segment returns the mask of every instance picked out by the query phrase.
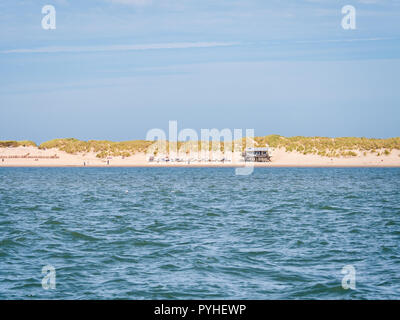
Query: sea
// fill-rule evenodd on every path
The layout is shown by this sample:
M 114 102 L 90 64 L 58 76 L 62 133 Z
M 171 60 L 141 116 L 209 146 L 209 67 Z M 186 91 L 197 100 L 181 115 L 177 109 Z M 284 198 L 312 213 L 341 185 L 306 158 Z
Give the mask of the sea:
M 374 299 L 400 299 L 400 168 L 257 168 L 249 176 L 237 176 L 232 168 L 0 168 L 0 299 Z

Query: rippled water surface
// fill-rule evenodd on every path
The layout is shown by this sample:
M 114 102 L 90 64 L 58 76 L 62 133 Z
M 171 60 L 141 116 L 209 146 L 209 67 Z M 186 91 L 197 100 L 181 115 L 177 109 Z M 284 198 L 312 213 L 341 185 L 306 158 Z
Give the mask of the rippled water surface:
M 400 299 L 400 169 L 353 168 L 349 169 L 295 168 L 258 168 L 251 176 L 235 176 L 234 169 L 224 168 L 0 168 L 0 299 L 203 299 Z M 356 290 L 343 290 L 341 269 L 346 265 L 353 265 L 356 271 Z M 52 265 L 56 270 L 56 290 L 43 290 L 42 285 L 42 266 Z

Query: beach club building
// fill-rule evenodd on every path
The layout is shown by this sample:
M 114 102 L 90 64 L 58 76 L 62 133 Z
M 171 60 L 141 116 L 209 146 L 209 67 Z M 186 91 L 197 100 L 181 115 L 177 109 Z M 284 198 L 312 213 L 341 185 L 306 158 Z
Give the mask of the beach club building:
M 244 161 L 249 162 L 267 162 L 271 161 L 271 158 L 268 146 L 263 148 L 246 148 L 243 154 Z

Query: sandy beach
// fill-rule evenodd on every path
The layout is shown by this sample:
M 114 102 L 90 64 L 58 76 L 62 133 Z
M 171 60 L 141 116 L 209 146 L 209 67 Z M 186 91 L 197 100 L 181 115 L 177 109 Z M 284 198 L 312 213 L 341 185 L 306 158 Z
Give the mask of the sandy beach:
M 30 147 L 12 147 L 0 148 L 0 167 L 106 167 L 238 167 L 246 165 L 241 159 L 234 159 L 230 162 L 212 161 L 171 162 L 149 162 L 145 153 L 137 153 L 129 157 L 116 157 L 98 158 L 94 152 L 74 154 L 70 154 L 56 149 L 52 149 L 42 150 L 36 147 L 28 146 Z M 358 156 L 340 157 L 325 157 L 317 155 L 305 155 L 295 151 L 291 152 L 287 152 L 282 148 L 272 149 L 272 157 L 271 162 L 263 163 L 253 163 L 255 167 L 400 167 L 400 150 L 393 150 L 389 155 L 366 153 L 358 152 Z

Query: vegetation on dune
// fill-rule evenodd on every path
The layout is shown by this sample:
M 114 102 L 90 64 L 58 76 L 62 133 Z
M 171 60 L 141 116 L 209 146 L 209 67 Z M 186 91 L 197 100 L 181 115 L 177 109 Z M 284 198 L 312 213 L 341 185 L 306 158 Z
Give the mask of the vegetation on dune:
M 384 155 L 388 156 L 389 154 L 390 156 L 391 151 L 390 151 L 386 149 L 385 151 L 384 149 Z
M 65 139 L 56 139 L 45 142 L 40 145 L 39 144 L 39 149 L 45 150 L 55 148 L 68 153 L 74 154 L 82 152 L 89 152 L 88 146 L 87 142 L 78 140 L 79 139 L 71 138 L 67 138 Z
M 38 145 L 32 141 L 25 140 L 21 141 L 0 141 L 0 147 L 19 147 L 21 146 L 26 147 L 31 146 L 35 147 Z
M 146 152 L 151 145 L 155 145 L 151 152 L 156 155 L 157 154 L 164 150 L 170 150 L 174 149 L 182 151 L 183 150 L 188 153 L 191 151 L 201 151 L 207 144 L 207 142 L 197 141 L 177 142 L 175 147 L 172 142 L 166 141 L 162 141 L 162 150 L 158 148 L 154 141 L 139 140 L 118 142 L 95 140 L 83 141 L 73 138 L 66 138 L 64 139 L 56 139 L 45 142 L 40 145 L 38 149 L 48 149 L 55 148 L 68 153 L 71 154 L 94 152 L 98 158 L 105 158 L 109 156 L 119 156 L 128 157 L 136 153 Z M 208 146 L 208 150 L 219 150 L 224 151 L 225 145 L 232 149 L 232 144 L 230 143 L 213 144 L 210 140 Z
M 289 152 L 296 151 L 305 154 L 316 154 L 329 157 L 352 156 L 356 156 L 363 153 L 365 156 L 367 152 L 381 154 L 376 150 L 385 150 L 384 154 L 388 156 L 393 149 L 400 150 L 400 137 L 384 139 L 363 138 L 349 137 L 332 138 L 324 137 L 303 137 L 299 136 L 291 137 L 285 137 L 277 135 L 271 135 L 263 137 L 256 137 L 255 140 L 259 146 L 267 144 L 271 147 L 278 148 L 285 148 L 285 150 Z
M 352 157 L 360 155 L 366 156 L 368 153 L 378 155 L 390 155 L 393 150 L 400 150 L 400 137 L 384 139 L 357 138 L 351 137 L 332 138 L 324 137 L 305 137 L 299 136 L 289 137 L 285 137 L 278 135 L 270 135 L 262 137 L 254 137 L 254 147 L 264 147 L 266 144 L 273 148 L 283 148 L 288 152 L 298 152 L 305 155 L 310 154 L 318 155 L 328 157 Z M 94 152 L 100 158 L 105 158 L 109 156 L 117 156 L 128 157 L 136 153 L 150 151 L 155 155 L 161 151 L 154 145 L 154 141 L 136 140 L 131 141 L 115 142 L 104 140 L 95 140 L 83 141 L 73 138 L 67 138 L 65 139 L 55 139 L 43 143 L 38 147 L 41 149 L 48 149 L 55 148 L 60 150 L 72 154 Z M 223 151 L 226 149 L 234 150 L 246 148 L 246 138 L 234 141 L 235 148 L 231 142 L 221 142 L 219 145 L 211 142 L 194 141 L 182 142 L 177 143 L 176 149 L 189 153 L 191 151 L 199 152 L 208 146 L 208 150 L 218 150 Z M 36 146 L 35 142 L 29 141 L 0 141 L 0 147 Z M 172 143 L 164 140 L 162 146 L 163 150 L 171 150 Z M 151 150 L 148 148 L 153 145 Z
M 43 143 L 38 147 L 41 149 L 47 149 L 56 148 L 62 151 L 72 154 L 93 152 L 97 153 L 97 157 L 101 158 L 105 158 L 109 156 L 119 156 L 128 157 L 138 152 L 144 152 L 154 142 L 150 141 L 139 140 L 133 141 L 115 142 L 103 140 L 95 140 L 83 141 L 73 138 L 69 138 L 65 139 L 55 139 Z

